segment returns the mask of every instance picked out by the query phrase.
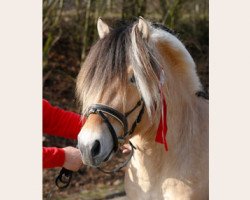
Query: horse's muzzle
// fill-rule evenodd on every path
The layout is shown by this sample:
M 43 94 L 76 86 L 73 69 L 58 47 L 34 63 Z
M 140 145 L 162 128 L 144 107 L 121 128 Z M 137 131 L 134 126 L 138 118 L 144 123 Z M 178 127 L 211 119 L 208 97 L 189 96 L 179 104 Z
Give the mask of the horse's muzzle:
M 107 160 L 111 157 L 113 150 L 113 141 L 108 131 L 105 135 L 105 131 L 104 129 L 104 133 L 100 134 L 93 132 L 84 131 L 79 134 L 78 139 L 78 148 L 79 148 L 81 152 L 82 158 L 84 164 L 96 167 Z

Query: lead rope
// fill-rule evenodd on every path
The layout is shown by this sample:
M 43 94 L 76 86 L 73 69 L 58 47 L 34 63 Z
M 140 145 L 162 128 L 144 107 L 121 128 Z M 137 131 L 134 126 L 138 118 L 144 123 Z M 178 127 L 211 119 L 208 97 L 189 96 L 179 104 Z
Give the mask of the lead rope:
M 55 184 L 52 188 L 48 194 L 46 198 L 46 200 L 51 200 L 52 198 L 52 197 L 57 190 L 61 190 L 67 188 L 69 185 L 71 181 L 72 177 L 73 171 L 67 169 L 63 167 L 62 166 L 62 170 L 61 168 L 59 175 L 58 175 L 55 180 Z
M 57 190 L 59 190 L 66 189 L 69 185 L 70 184 L 73 172 L 73 171 L 66 169 L 67 168 L 62 168 L 59 174 L 55 180 L 55 184 L 51 190 L 48 194 L 46 199 L 49 200 L 51 200 L 52 197 Z

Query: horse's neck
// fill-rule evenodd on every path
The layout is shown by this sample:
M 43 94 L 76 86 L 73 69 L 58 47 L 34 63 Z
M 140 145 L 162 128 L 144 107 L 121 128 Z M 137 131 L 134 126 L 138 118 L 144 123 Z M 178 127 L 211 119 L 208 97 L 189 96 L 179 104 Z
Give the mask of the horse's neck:
M 132 142 L 138 147 L 131 161 L 130 174 L 136 177 L 143 182 L 145 188 L 150 182 L 150 187 L 159 180 L 158 175 L 166 177 L 166 174 L 180 174 L 181 168 L 185 162 L 192 165 L 195 165 L 195 157 L 187 157 L 186 155 L 194 155 L 201 151 L 202 142 L 207 140 L 202 133 L 202 123 L 208 123 L 203 118 L 207 113 L 203 111 L 205 104 L 199 99 L 196 100 L 199 101 L 194 103 L 175 101 L 169 101 L 167 107 L 168 111 L 167 122 L 168 128 L 167 137 L 167 141 L 169 149 L 167 152 L 163 145 L 155 142 L 156 127 L 152 128 L 145 133 L 136 136 L 132 138 Z M 200 105 L 196 105 L 196 103 L 200 103 Z
M 195 92 L 201 89 L 200 82 L 195 70 L 195 65 L 190 55 L 181 43 L 175 39 L 169 36 L 158 40 L 157 46 L 162 57 L 161 59 L 164 67 L 166 78 L 163 90 L 166 98 L 167 108 L 167 121 L 168 129 L 167 136 L 168 152 L 165 151 L 164 145 L 155 142 L 157 126 L 132 138 L 132 142 L 137 148 L 133 157 L 127 175 L 132 183 L 137 183 L 143 192 L 156 190 L 158 194 L 169 189 L 161 187 L 175 187 L 176 183 L 183 180 L 187 180 L 189 184 L 201 183 L 202 179 L 207 180 L 207 172 L 206 168 L 207 164 L 208 142 L 208 104 L 202 99 L 195 96 Z M 167 179 L 173 179 L 178 180 L 170 183 Z M 157 39 L 157 32 L 155 37 Z M 184 181 L 181 185 L 185 184 Z
M 158 173 L 163 166 L 162 160 L 163 160 L 164 153 L 164 149 L 163 145 L 157 145 L 153 142 L 151 141 L 154 141 L 154 134 L 153 134 L 149 132 L 144 134 L 148 134 L 146 141 L 145 138 L 141 135 L 137 135 L 132 138 L 131 141 L 137 148 L 131 160 L 131 162 L 130 166 L 128 170 L 128 175 L 130 178 L 130 180 L 136 180 L 141 187 L 146 191 L 150 189 L 156 182 Z

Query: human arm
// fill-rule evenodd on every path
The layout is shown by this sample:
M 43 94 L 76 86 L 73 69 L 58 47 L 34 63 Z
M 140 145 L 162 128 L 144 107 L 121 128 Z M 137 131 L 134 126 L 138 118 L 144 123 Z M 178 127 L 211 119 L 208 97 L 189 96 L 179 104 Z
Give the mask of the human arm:
M 63 137 L 69 139 L 76 139 L 78 134 L 86 120 L 80 116 L 80 115 L 73 112 L 67 111 L 64 110 L 57 107 L 52 106 L 48 101 L 43 99 L 43 133 L 46 133 L 51 135 Z
M 45 169 L 59 167 L 63 167 L 72 171 L 78 171 L 82 165 L 82 161 L 81 156 L 79 149 L 72 147 L 68 146 L 70 147 L 61 148 L 53 147 L 43 147 L 43 168 Z

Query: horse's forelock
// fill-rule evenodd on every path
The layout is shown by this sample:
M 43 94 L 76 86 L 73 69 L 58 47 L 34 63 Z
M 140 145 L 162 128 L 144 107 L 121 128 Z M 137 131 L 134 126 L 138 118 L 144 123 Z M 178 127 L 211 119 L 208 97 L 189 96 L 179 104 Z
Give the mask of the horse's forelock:
M 137 27 L 137 24 L 135 24 L 132 29 L 131 34 L 130 58 L 130 59 L 136 79 L 138 88 L 145 102 L 146 106 L 149 116 L 153 116 L 152 115 L 155 109 L 160 107 L 160 93 L 159 89 L 161 73 L 162 73 L 162 68 L 155 53 L 153 45 L 151 48 L 148 44 L 148 41 L 142 38 L 142 36 Z
M 77 79 L 77 90 L 76 92 L 78 100 L 82 107 L 83 114 L 86 112 L 89 105 L 95 102 L 98 102 L 103 94 L 109 87 L 114 81 L 114 79 L 119 79 L 120 85 L 120 90 L 118 90 L 122 92 L 126 89 L 127 75 L 128 55 L 129 37 L 129 27 L 123 25 L 118 28 L 114 29 L 106 36 L 102 39 L 98 40 L 96 43 L 91 49 L 85 61 L 82 66 Z
M 103 94 L 113 82 L 115 78 L 119 79 L 121 91 L 125 90 L 127 82 L 127 68 L 130 64 L 132 68 L 137 82 L 137 86 L 140 93 L 144 100 L 149 116 L 151 116 L 153 110 L 155 110 L 155 106 L 159 107 L 160 100 L 159 85 L 159 78 L 161 71 L 161 69 L 156 57 L 154 54 L 153 49 L 148 46 L 146 41 L 142 38 L 137 26 L 137 22 L 130 24 L 122 24 L 122 26 L 115 28 L 106 36 L 102 39 L 98 40 L 94 46 L 91 49 L 81 69 L 77 79 L 77 96 L 82 108 L 83 114 L 86 112 L 89 105 L 99 100 Z

